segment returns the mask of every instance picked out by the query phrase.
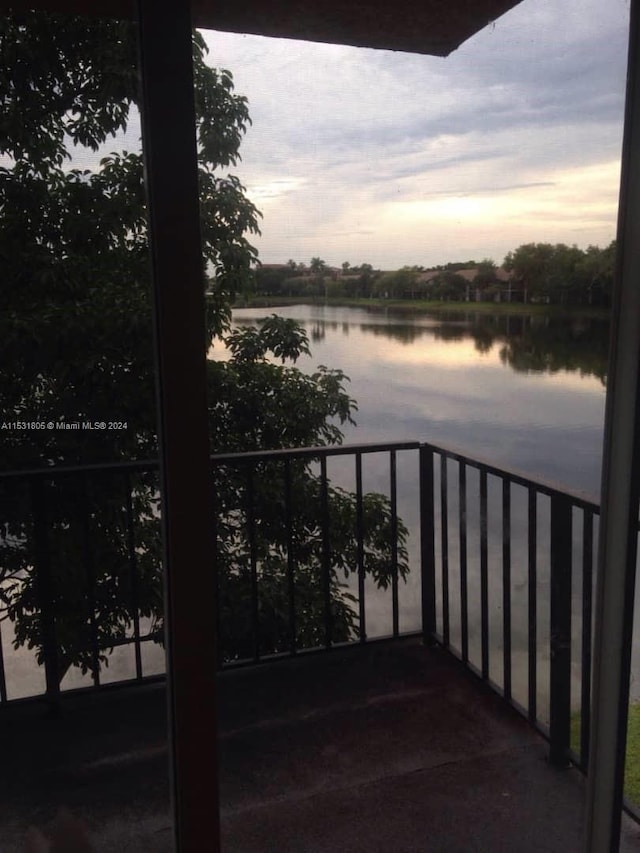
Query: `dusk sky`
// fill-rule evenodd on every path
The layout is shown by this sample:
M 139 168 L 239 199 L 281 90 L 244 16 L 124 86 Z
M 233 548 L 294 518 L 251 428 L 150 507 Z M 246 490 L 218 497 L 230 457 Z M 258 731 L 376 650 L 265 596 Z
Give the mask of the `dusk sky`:
M 241 147 L 242 161 L 234 170 L 263 214 L 261 237 L 254 240 L 263 262 L 305 261 L 317 255 L 332 265 L 368 263 L 387 270 L 414 263 L 429 266 L 456 260 L 492 258 L 500 264 L 508 251 L 522 243 L 535 241 L 606 245 L 615 237 L 626 65 L 629 0 L 526 0 L 445 58 L 206 31 L 210 64 L 232 71 L 238 93 L 248 96 L 252 124 Z

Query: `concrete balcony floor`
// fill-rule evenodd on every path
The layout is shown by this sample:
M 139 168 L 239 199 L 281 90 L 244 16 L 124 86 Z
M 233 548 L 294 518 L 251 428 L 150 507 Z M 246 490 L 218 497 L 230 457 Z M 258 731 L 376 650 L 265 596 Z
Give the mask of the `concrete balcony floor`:
M 413 640 L 315 655 L 227 673 L 220 678 L 221 798 L 223 849 L 232 853 L 407 853 L 580 852 L 583 826 L 584 781 L 576 770 L 558 770 L 548 766 L 546 743 L 519 717 L 441 650 L 426 650 Z M 159 685 L 67 698 L 60 718 L 43 720 L 42 707 L 9 707 L 0 714 L 0 853 L 21 852 L 28 825 L 46 827 L 59 807 L 65 807 L 86 822 L 98 852 L 164 853 L 173 849 L 168 806 L 164 689 Z M 625 818 L 621 851 L 640 851 L 640 828 Z

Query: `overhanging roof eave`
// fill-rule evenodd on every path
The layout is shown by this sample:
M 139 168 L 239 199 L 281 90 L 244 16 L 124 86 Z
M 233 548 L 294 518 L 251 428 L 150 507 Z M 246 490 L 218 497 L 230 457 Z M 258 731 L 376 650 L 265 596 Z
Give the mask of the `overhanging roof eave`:
M 441 56 L 448 55 L 474 34 L 518 4 L 521 0 L 399 0 L 391 4 L 386 0 L 321 0 L 303 4 L 298 0 L 245 0 L 244 4 L 233 0 L 192 0 L 192 21 L 199 28 L 326 43 L 350 45 Z M 136 13 L 134 0 L 31 0 L 29 8 L 43 11 L 117 18 L 134 18 Z M 0 9 L 6 12 L 15 6 L 15 0 L 0 0 Z

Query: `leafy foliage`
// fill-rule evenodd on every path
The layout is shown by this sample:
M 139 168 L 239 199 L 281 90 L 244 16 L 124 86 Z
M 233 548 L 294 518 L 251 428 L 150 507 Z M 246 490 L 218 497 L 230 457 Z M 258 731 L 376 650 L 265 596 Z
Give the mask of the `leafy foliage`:
M 307 460 L 260 461 L 254 470 L 244 463 L 226 464 L 217 477 L 218 554 L 221 566 L 220 591 L 223 653 L 229 658 L 252 656 L 256 641 L 262 654 L 285 650 L 292 641 L 291 602 L 295 603 L 295 640 L 298 646 L 318 646 L 325 642 L 324 626 L 325 610 L 330 616 L 332 642 L 343 642 L 352 637 L 357 627 L 354 599 L 345 583 L 357 570 L 357 496 L 327 483 L 327 553 L 324 540 L 322 482 Z M 225 337 L 231 358 L 208 362 L 211 399 L 220 401 L 210 409 L 210 431 L 216 445 L 232 451 L 318 447 L 342 442 L 340 425 L 352 420 L 355 403 L 344 390 L 345 377 L 342 371 L 321 366 L 311 377 L 292 365 L 301 354 L 310 354 L 306 333 L 292 321 L 273 315 L 259 326 L 240 329 Z M 392 581 L 390 504 L 385 496 L 372 493 L 363 496 L 363 537 L 364 569 L 382 589 Z M 258 576 L 258 637 L 247 604 L 252 600 L 251 539 Z M 407 577 L 407 531 L 400 520 L 398 527 L 398 574 Z M 295 585 L 293 595 L 289 583 L 289 565 L 294 567 Z
M 75 169 L 74 147 L 97 153 L 135 121 L 138 94 L 134 29 L 130 24 L 29 13 L 0 21 L 0 104 L 0 260 L 5 274 L 0 299 L 0 330 L 6 353 L 0 369 L 0 402 L 6 424 L 0 453 L 5 470 L 51 466 L 45 477 L 4 477 L 0 489 L 0 613 L 14 621 L 16 642 L 34 648 L 44 660 L 44 623 L 54 620 L 61 677 L 72 664 L 93 672 L 108 661 L 109 651 L 139 628 L 162 640 L 163 625 L 157 473 L 149 465 L 58 475 L 55 466 L 149 459 L 157 455 L 145 197 L 141 152 L 114 151 L 97 159 L 94 168 Z M 356 405 L 344 390 L 345 374 L 321 366 L 311 377 L 294 366 L 299 356 L 310 352 L 306 335 L 293 322 L 273 316 L 257 327 L 231 331 L 229 301 L 248 283 L 257 254 L 246 237 L 258 232 L 259 215 L 236 176 L 220 173 L 239 161 L 239 144 L 250 122 L 246 99 L 234 93 L 232 74 L 207 66 L 203 39 L 195 33 L 193 43 L 204 267 L 214 270 L 214 284 L 207 292 L 207 349 L 221 358 L 208 361 L 211 450 L 217 453 L 335 443 L 341 440 L 340 425 L 351 419 Z M 262 462 L 250 476 L 245 465 L 229 466 L 216 477 L 218 572 L 223 653 L 229 660 L 251 654 L 258 642 L 263 653 L 280 650 L 290 639 L 291 568 L 295 571 L 296 632 L 299 644 L 318 644 L 325 612 L 330 612 L 332 639 L 345 640 L 356 630 L 353 602 L 345 582 L 357 567 L 356 497 L 321 481 L 311 462 L 291 462 L 288 470 Z M 391 581 L 390 509 L 385 497 L 371 494 L 363 497 L 365 569 L 382 588 Z M 398 573 L 406 576 L 406 529 L 399 523 Z M 111 430 L 65 429 L 68 425 L 114 421 L 126 426 Z M 36 431 L 12 428 L 12 422 L 51 423 L 53 428 Z M 257 591 L 259 626 L 256 632 L 251 592 Z M 327 508 L 328 538 L 321 527 L 322 507 Z
M 256 641 L 262 653 L 284 651 L 292 641 L 291 604 L 295 604 L 295 641 L 300 646 L 317 646 L 325 642 L 324 619 L 328 612 L 333 642 L 347 641 L 357 628 L 353 597 L 344 583 L 357 571 L 356 496 L 327 482 L 327 552 L 324 538 L 322 481 L 307 461 L 295 459 L 259 462 L 255 468 L 243 462 L 225 464 L 217 477 L 218 556 L 223 568 L 220 574 L 223 653 L 230 658 L 251 656 Z M 322 368 L 310 377 L 292 366 L 270 362 L 265 344 L 279 327 L 278 346 L 288 337 L 289 360 L 295 361 L 297 353 L 308 352 L 306 333 L 289 322 L 273 315 L 258 328 L 248 327 L 232 334 L 232 357 L 227 361 L 210 361 L 210 382 L 221 404 L 211 410 L 211 429 L 226 432 L 232 423 L 238 427 L 231 438 L 247 450 L 327 445 L 341 441 L 340 424 L 351 419 L 354 403 L 343 389 L 345 378 L 341 371 Z M 392 581 L 390 504 L 385 497 L 374 493 L 363 496 L 364 569 L 382 589 Z M 252 584 L 251 559 L 257 570 L 258 631 L 257 638 L 247 603 L 251 601 Z M 406 528 L 399 522 L 398 572 L 401 578 L 407 575 Z M 289 565 L 296 579 L 293 593 L 289 583 Z
M 138 97 L 135 33 L 131 24 L 34 14 L 0 21 L 0 49 L 5 60 L 0 76 L 1 127 L 0 150 L 13 164 L 0 168 L 0 258 L 5 274 L 0 300 L 0 331 L 7 353 L 0 371 L 0 392 L 5 418 L 27 421 L 121 421 L 129 424 L 126 431 L 75 435 L 54 429 L 34 442 L 28 433 L 12 432 L 5 463 L 14 466 L 97 461 L 153 455 L 156 446 L 147 225 L 141 152 L 115 152 L 102 158 L 96 171 L 63 168 L 77 144 L 95 151 L 110 138 L 127 128 Z M 256 253 L 244 235 L 258 232 L 258 213 L 234 175 L 220 176 L 219 169 L 238 162 L 240 141 L 250 121 L 246 99 L 234 93 L 231 73 L 209 68 L 204 61 L 206 47 L 200 35 L 193 35 L 204 259 L 216 270 L 216 288 L 207 311 L 208 339 L 222 332 L 229 318 L 229 296 L 247 280 Z
M 616 245 L 614 241 L 603 249 L 590 245 L 585 252 L 574 245 L 538 243 L 523 244 L 506 256 L 504 265 L 524 287 L 529 299 L 551 303 L 570 304 L 609 305 L 613 281 Z
M 426 270 L 421 266 L 405 266 L 395 271 L 374 271 L 370 265 L 351 266 L 349 262 L 343 262 L 341 276 L 323 276 L 324 260 L 313 258 L 305 276 L 304 265 L 291 260 L 285 265 L 273 265 L 257 271 L 255 282 L 257 294 L 266 296 L 345 297 L 438 301 L 498 301 L 539 302 L 550 304 L 608 307 L 611 301 L 616 249 L 616 244 L 613 240 L 606 248 L 589 245 L 584 251 L 575 245 L 538 243 L 523 244 L 507 254 L 501 269 L 489 257 L 479 261 L 452 262 Z

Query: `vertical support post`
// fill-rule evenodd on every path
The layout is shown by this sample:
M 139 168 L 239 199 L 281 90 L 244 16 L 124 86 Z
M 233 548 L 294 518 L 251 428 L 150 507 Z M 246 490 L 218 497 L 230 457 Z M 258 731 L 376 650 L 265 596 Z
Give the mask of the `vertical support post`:
M 450 622 L 449 599 L 449 570 L 448 547 L 448 492 L 447 469 L 447 457 L 443 451 L 440 455 L 440 485 L 441 507 L 441 557 L 442 579 L 442 622 L 443 628 L 442 633 L 444 646 L 448 648 L 450 644 Z
M 489 678 L 489 628 L 488 605 L 488 500 L 487 473 L 485 469 L 480 469 L 480 562 L 481 596 L 481 654 L 482 662 L 481 666 L 482 678 L 486 680 Z
M 503 537 L 502 560 L 502 574 L 503 632 L 503 693 L 506 700 L 511 702 L 512 694 L 512 634 L 511 611 L 511 496 L 510 481 L 505 477 L 502 481 L 502 533 Z
M 44 662 L 46 695 L 50 714 L 55 714 L 59 711 L 60 689 L 60 675 L 55 618 L 54 584 L 52 579 L 47 527 L 45 485 L 42 477 L 30 481 L 32 515 L 34 527 L 35 567 L 37 583 L 38 604 L 40 609 L 41 635 Z
M 325 453 L 321 458 L 320 465 L 321 469 L 320 500 L 322 547 L 322 583 L 324 608 L 324 625 L 325 645 L 328 650 L 331 646 L 333 633 L 332 623 L 331 578 L 331 552 L 328 486 L 327 463 L 327 457 Z
M 363 484 L 362 455 L 359 451 L 356 455 L 356 510 L 357 544 L 358 589 L 359 639 L 361 643 L 366 642 L 366 619 L 365 596 L 365 573 L 363 520 Z
M 98 625 L 96 617 L 97 603 L 97 583 L 90 525 L 90 510 L 91 504 L 88 483 L 88 477 L 85 471 L 81 476 L 81 485 L 80 492 L 82 503 L 82 541 L 83 559 L 85 564 L 86 586 L 85 604 L 86 604 L 89 627 L 92 662 L 92 680 L 95 687 L 100 686 L 100 654 L 98 632 Z
M 461 651 L 463 663 L 468 663 L 468 604 L 467 527 L 467 500 L 466 477 L 466 463 L 460 459 L 459 464 L 459 536 L 460 558 L 460 593 L 461 615 Z
M 529 721 L 534 725 L 537 721 L 537 582 L 537 493 L 533 484 L 528 491 L 528 715 Z
M 225 638 L 222 625 L 221 614 L 224 606 L 219 568 L 220 510 L 220 500 L 217 487 L 218 482 L 224 482 L 224 475 L 223 470 L 212 458 L 210 469 L 211 495 L 211 531 L 214 552 L 213 558 L 215 593 L 215 599 L 212 603 L 212 608 L 215 614 L 215 638 L 217 666 L 221 671 L 225 658 Z M 238 475 L 238 469 L 234 469 L 234 476 Z
M 550 762 L 557 766 L 567 766 L 570 737 L 571 638 L 571 583 L 572 561 L 572 506 L 570 500 L 560 494 L 554 494 L 551 499 L 550 558 Z
M 138 576 L 138 564 L 135 545 L 135 540 L 131 475 L 127 472 L 124 477 L 125 497 L 126 531 L 127 550 L 129 562 L 131 589 L 131 606 L 133 614 L 134 642 L 136 679 L 140 680 L 142 676 L 142 661 L 140 635 L 139 583 Z
M 192 57 L 192 37 L 189 0 L 175 0 L 161 5 L 151 0 L 138 0 L 142 126 L 153 277 L 156 372 L 158 399 L 164 565 L 171 779 L 176 851 L 201 851 L 204 838 L 208 852 L 220 850 L 217 775 L 215 608 L 216 588 L 212 531 L 207 415 L 206 336 L 203 265 L 200 238 L 198 183 Z
M 580 754 L 581 764 L 586 771 L 589 757 L 590 721 L 591 678 L 592 658 L 593 556 L 593 527 L 594 518 L 593 511 L 585 509 L 583 515 L 582 598 L 583 602 L 582 615 L 581 689 L 581 735 Z
M 396 450 L 390 451 L 390 492 L 391 514 L 391 537 L 392 541 L 391 560 L 392 588 L 392 632 L 394 637 L 399 636 L 399 601 L 398 578 L 398 528 L 397 505 L 397 463 Z
M 7 702 L 7 691 L 3 649 L 2 640 L 2 636 L 1 621 L 0 623 L 0 707 Z
M 296 654 L 297 646 L 296 600 L 295 591 L 295 566 L 292 499 L 291 467 L 289 458 L 284 459 L 284 490 L 285 522 L 287 530 L 287 584 L 289 635 L 289 648 L 292 655 Z
M 250 596 L 251 612 L 252 650 L 254 661 L 258 662 L 260 658 L 259 596 L 257 557 L 256 528 L 254 482 L 254 470 L 251 460 L 246 461 L 246 495 L 245 506 L 247 534 L 249 549 Z
M 597 579 L 596 583 L 593 670 L 593 687 L 587 797 L 586 846 L 588 853 L 619 850 L 628 709 L 640 477 L 640 170 L 640 0 L 631 0 L 625 119 L 618 220 L 616 273 L 614 287 L 606 410 Z
M 436 631 L 435 556 L 434 481 L 434 455 L 432 449 L 425 445 L 420 445 L 419 452 L 420 529 L 421 541 L 421 594 L 422 616 L 422 632 L 424 645 L 429 646 L 433 645 Z

